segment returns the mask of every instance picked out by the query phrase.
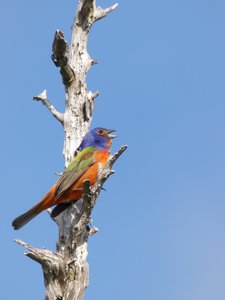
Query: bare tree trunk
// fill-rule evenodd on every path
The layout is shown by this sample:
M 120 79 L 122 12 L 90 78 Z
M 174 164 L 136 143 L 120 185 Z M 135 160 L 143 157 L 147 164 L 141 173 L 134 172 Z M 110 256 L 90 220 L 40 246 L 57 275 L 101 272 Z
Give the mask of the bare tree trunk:
M 107 178 L 113 173 L 112 166 L 117 159 L 125 150 L 128 146 L 123 146 L 117 153 L 110 157 L 105 168 L 100 170 L 98 179 L 94 187 L 90 188 L 90 181 L 84 182 L 84 194 L 83 199 L 79 200 L 77 204 L 72 205 L 58 217 L 54 221 L 59 225 L 59 239 L 56 253 L 46 249 L 37 249 L 17 239 L 17 243 L 28 249 L 26 255 L 41 264 L 43 269 L 47 300 L 82 300 L 89 280 L 89 267 L 87 261 L 87 243 L 89 236 L 97 232 L 97 228 L 89 228 L 91 212 L 96 202 L 102 186 Z M 64 114 L 58 112 L 48 100 L 46 91 L 32 98 L 43 103 L 57 120 L 63 125 L 65 134 L 64 149 L 65 165 L 67 166 L 73 157 L 83 137 L 89 129 L 92 118 L 92 114 L 95 100 L 99 93 L 87 91 L 86 74 L 95 61 L 91 59 L 87 51 L 88 34 L 93 23 L 98 20 L 104 17 L 116 8 L 117 4 L 105 9 L 96 6 L 95 0 L 79 0 L 76 14 L 73 26 L 70 47 L 66 43 L 63 32 L 59 30 L 56 31 L 52 48 L 52 59 L 55 64 L 60 70 L 65 88 L 66 98 L 65 110 Z M 82 204 L 82 216 L 80 217 L 80 208 Z

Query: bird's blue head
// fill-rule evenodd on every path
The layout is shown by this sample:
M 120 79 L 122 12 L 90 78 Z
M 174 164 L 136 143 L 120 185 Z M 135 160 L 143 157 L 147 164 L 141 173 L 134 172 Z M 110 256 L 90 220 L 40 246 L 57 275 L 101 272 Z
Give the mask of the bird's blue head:
M 115 130 L 107 129 L 99 127 L 91 130 L 86 134 L 83 140 L 80 145 L 79 149 L 80 151 L 88 147 L 93 146 L 100 148 L 103 150 L 109 150 L 111 146 L 111 139 L 117 136 L 111 133 L 115 132 Z

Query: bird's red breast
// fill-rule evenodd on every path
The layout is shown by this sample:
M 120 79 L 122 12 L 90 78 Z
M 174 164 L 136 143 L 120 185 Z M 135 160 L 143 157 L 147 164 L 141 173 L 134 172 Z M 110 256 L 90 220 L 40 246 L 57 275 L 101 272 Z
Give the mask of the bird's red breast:
M 101 149 L 97 149 L 94 153 L 94 162 L 83 175 L 62 194 L 59 198 L 55 199 L 55 194 L 57 186 L 57 181 L 45 196 L 45 200 L 42 205 L 39 209 L 39 211 L 42 211 L 52 206 L 62 203 L 72 202 L 78 200 L 82 197 L 83 191 L 83 183 L 85 180 L 89 180 L 91 186 L 95 184 L 96 181 L 98 176 L 99 168 L 103 168 L 105 165 L 107 161 L 109 156 L 109 152 L 107 150 L 101 151 Z
M 83 183 L 85 180 L 89 180 L 91 186 L 94 185 L 97 179 L 98 175 L 99 168 L 103 168 L 105 165 L 108 159 L 109 154 L 108 151 L 100 151 L 97 149 L 94 154 L 94 164 L 88 168 L 88 169 L 74 184 L 57 199 L 53 205 L 65 202 L 75 201 L 81 198 L 83 193 Z

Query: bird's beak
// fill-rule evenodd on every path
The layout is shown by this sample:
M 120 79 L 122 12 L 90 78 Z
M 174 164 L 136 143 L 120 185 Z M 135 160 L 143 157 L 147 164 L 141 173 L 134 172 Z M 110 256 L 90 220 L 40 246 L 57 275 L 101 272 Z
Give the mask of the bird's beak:
M 117 130 L 113 130 L 109 129 L 108 131 L 107 129 L 106 135 L 108 138 L 112 138 L 111 139 L 116 137 L 116 135 L 114 134 L 110 134 L 112 133 L 116 131 Z

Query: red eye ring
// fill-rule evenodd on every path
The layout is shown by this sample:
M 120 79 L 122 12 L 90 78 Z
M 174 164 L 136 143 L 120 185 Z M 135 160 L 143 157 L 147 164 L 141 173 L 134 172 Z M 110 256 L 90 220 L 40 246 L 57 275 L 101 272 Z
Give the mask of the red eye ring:
M 100 135 L 103 135 L 103 130 L 100 129 L 96 132 Z

